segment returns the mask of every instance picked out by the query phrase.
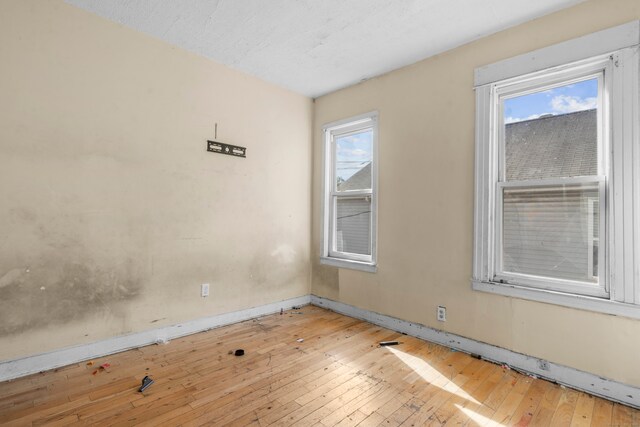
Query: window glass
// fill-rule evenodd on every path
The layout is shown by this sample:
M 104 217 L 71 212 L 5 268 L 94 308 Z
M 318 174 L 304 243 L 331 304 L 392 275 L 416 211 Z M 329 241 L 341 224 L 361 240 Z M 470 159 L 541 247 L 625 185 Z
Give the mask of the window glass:
M 586 80 L 503 99 L 505 158 L 505 181 L 512 181 L 564 177 L 589 176 L 598 175 L 598 78 Z
M 336 203 L 336 251 L 366 255 L 371 255 L 371 241 L 370 237 L 371 221 L 371 196 L 359 197 L 337 198 Z
M 335 165 L 336 191 L 342 191 L 363 190 L 372 188 L 372 145 L 373 132 L 370 128 L 366 130 L 337 136 L 335 142 L 335 156 L 336 160 Z
M 504 187 L 503 196 L 503 272 L 513 273 L 593 283 L 597 283 L 599 213 L 598 203 L 599 197 L 599 188 L 597 184 L 541 187 Z

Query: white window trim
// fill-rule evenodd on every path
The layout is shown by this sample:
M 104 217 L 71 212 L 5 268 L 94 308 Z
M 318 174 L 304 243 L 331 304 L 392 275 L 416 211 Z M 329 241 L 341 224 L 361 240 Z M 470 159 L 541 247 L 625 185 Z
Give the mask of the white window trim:
M 378 172 L 378 112 L 370 112 L 330 123 L 323 126 L 324 145 L 323 150 L 323 168 L 322 231 L 321 264 L 364 271 L 373 273 L 377 272 L 377 216 Z M 371 196 L 371 256 L 333 251 L 331 247 L 331 233 L 333 229 L 334 215 L 330 211 L 332 207 L 330 200 L 333 194 L 334 173 L 332 169 L 334 154 L 331 139 L 333 131 L 342 133 L 369 127 L 373 128 L 372 144 L 372 190 L 350 191 L 347 196 Z
M 476 97 L 476 167 L 474 223 L 473 289 L 508 296 L 640 319 L 640 183 L 640 145 L 639 70 L 640 20 L 479 68 L 475 71 Z M 606 272 L 609 295 L 597 297 L 495 282 L 491 274 L 495 259 L 496 217 L 495 204 L 497 200 L 496 186 L 499 162 L 498 143 L 493 139 L 496 109 L 490 107 L 495 100 L 495 86 L 511 79 L 522 80 L 521 76 L 537 76 L 549 73 L 561 73 L 575 66 L 578 61 L 593 62 L 595 57 L 610 58 L 613 77 L 610 82 L 611 98 L 611 122 L 603 124 L 610 136 L 610 145 L 604 159 L 606 165 L 611 167 L 608 183 L 608 195 L 604 201 L 607 211 L 606 233 L 600 233 L 599 252 L 606 252 L 606 262 L 599 264 L 599 272 Z

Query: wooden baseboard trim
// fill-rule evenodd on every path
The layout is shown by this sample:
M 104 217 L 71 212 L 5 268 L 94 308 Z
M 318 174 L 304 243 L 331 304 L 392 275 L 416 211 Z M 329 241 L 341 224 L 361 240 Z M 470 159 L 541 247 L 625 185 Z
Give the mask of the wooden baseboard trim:
M 569 367 L 526 355 L 485 343 L 396 318 L 321 297 L 311 295 L 311 304 L 378 325 L 383 327 L 471 354 L 477 355 L 484 359 L 495 363 L 504 364 L 521 372 L 539 377 L 572 388 L 640 409 L 640 389 L 632 386 Z
M 282 309 L 290 309 L 291 307 L 305 305 L 310 303 L 310 295 L 303 296 L 247 309 L 194 320 L 178 324 L 112 338 L 92 343 L 66 348 L 13 360 L 0 362 L 0 381 L 11 380 L 31 374 L 56 368 L 156 343 L 164 342 L 184 336 L 278 312 Z

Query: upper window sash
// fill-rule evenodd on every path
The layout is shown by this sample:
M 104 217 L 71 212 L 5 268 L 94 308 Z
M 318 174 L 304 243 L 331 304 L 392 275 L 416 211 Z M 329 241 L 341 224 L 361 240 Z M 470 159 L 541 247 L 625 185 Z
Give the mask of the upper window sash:
M 614 58 L 612 54 L 596 58 L 592 58 L 575 64 L 569 64 L 551 72 L 540 72 L 491 85 L 494 101 L 491 114 L 494 119 L 494 127 L 497 131 L 492 133 L 492 138 L 498 138 L 492 143 L 497 146 L 498 154 L 498 181 L 506 181 L 505 146 L 505 129 L 503 105 L 503 101 L 513 98 L 527 95 L 561 86 L 572 84 L 595 78 L 598 82 L 597 118 L 598 126 L 597 144 L 598 148 L 598 175 L 607 175 L 609 171 L 609 144 L 610 126 L 609 121 L 610 105 L 609 101 L 612 69 Z

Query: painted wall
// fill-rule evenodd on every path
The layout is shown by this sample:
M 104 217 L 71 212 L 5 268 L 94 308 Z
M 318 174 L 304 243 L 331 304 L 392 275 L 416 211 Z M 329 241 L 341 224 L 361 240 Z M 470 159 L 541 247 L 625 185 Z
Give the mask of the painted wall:
M 2 0 L 0 10 L 0 361 L 9 359 L 305 295 L 310 292 L 310 230 L 312 101 L 123 27 L 56 0 Z M 213 139 L 216 121 L 219 141 L 248 147 L 246 160 L 206 152 L 206 139 Z M 211 284 L 211 297 L 204 299 L 199 296 L 201 283 Z
M 640 387 L 640 370 L 637 363 L 640 352 L 640 321 L 472 291 L 471 287 L 474 168 L 474 112 L 473 71 L 477 67 L 640 18 L 640 3 L 636 0 L 591 0 L 576 6 L 502 32 L 383 76 L 320 98 L 316 100 L 314 140 L 313 255 L 313 294 L 450 332 L 593 373 Z M 374 274 L 319 265 L 321 218 L 322 124 L 373 110 L 379 111 L 379 175 L 378 272 Z M 435 320 L 436 305 L 447 306 L 447 323 L 440 323 Z

